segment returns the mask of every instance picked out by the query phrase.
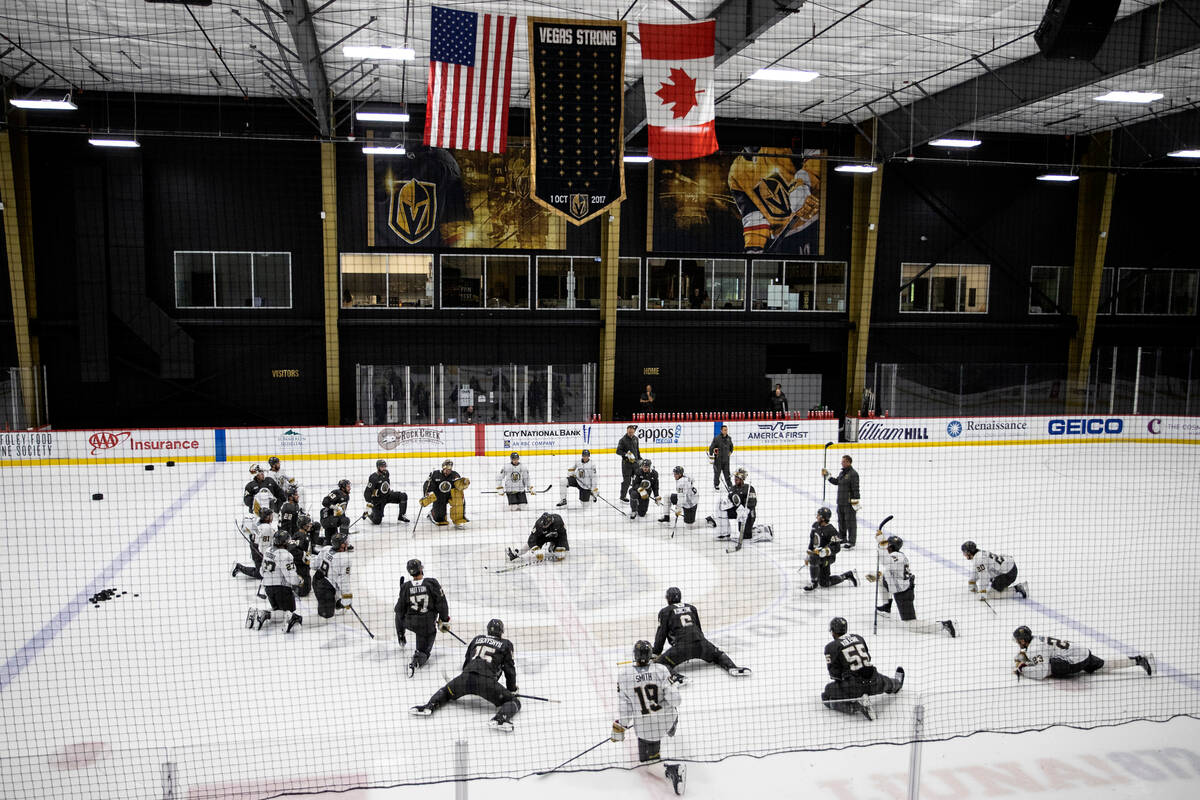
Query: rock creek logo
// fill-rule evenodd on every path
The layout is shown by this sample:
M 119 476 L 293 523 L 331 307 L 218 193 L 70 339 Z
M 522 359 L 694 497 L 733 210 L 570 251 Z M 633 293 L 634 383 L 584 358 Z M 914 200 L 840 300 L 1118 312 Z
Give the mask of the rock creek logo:
M 113 432 L 107 431 L 101 431 L 93 434 L 89 437 L 88 442 L 92 447 L 91 454 L 94 455 L 100 451 L 112 449 L 118 446 L 129 439 L 132 436 L 130 431 Z
M 404 429 L 386 428 L 381 429 L 377 436 L 377 441 L 380 447 L 386 450 L 393 450 L 405 445 L 416 443 L 442 443 L 442 429 L 418 427 Z

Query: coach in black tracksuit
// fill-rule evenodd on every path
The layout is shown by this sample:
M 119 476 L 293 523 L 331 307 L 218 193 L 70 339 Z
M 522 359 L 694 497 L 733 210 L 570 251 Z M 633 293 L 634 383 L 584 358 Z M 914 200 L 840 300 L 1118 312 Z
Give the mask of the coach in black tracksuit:
M 720 489 L 720 481 L 723 474 L 725 487 L 731 487 L 733 482 L 730 476 L 730 457 L 733 450 L 732 440 L 728 433 L 728 425 L 722 425 L 719 433 L 714 438 L 708 449 L 708 453 L 712 460 L 714 472 L 713 485 L 715 490 Z
M 631 479 L 641 460 L 640 448 L 636 433 L 637 425 L 629 424 L 625 435 L 619 441 L 615 452 L 621 459 L 622 481 L 620 495 L 620 501 L 625 503 Z
M 823 468 L 822 473 L 830 483 L 838 487 L 837 500 L 837 511 L 840 533 L 846 549 L 853 549 L 856 544 L 857 533 L 856 512 L 860 497 L 859 489 L 860 485 L 859 476 L 852 466 L 852 456 L 846 455 L 841 459 L 842 469 L 837 477 L 829 477 L 829 472 Z

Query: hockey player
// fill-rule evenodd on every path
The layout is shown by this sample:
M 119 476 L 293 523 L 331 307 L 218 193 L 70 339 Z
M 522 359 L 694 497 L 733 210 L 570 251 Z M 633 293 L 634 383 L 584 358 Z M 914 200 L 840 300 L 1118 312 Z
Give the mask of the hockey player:
M 1112 671 L 1140 666 L 1148 677 L 1153 676 L 1156 661 L 1152 654 L 1139 654 L 1131 657 L 1103 660 L 1093 654 L 1087 649 L 1056 638 L 1033 635 L 1029 627 L 1022 625 L 1014 631 L 1013 637 L 1021 649 L 1015 659 L 1014 674 L 1039 680 L 1047 678 L 1066 678 L 1082 672 L 1091 673 Z
M 250 467 L 251 479 L 244 488 L 243 501 L 247 508 L 257 514 L 259 510 L 255 506 L 261 492 L 265 490 L 269 493 L 271 499 L 270 508 L 277 511 L 279 506 L 285 499 L 283 493 L 274 482 L 268 480 L 259 464 L 254 464 Z
M 668 604 L 658 614 L 658 627 L 653 648 L 653 655 L 657 657 L 657 662 L 666 665 L 671 673 L 671 680 L 682 685 L 687 683 L 687 677 L 676 669 L 688 660 L 697 659 L 716 664 L 735 677 L 750 676 L 750 668 L 739 667 L 721 650 L 714 645 L 704 636 L 698 612 L 695 606 L 682 602 L 680 589 L 672 586 L 666 590 L 665 598 Z M 664 654 L 663 647 L 668 643 L 672 646 Z
M 445 632 L 450 631 L 450 618 L 446 596 L 439 582 L 434 578 L 425 578 L 423 571 L 423 563 L 414 557 L 407 562 L 406 569 L 412 580 L 402 582 L 399 596 L 394 608 L 397 637 L 401 648 L 407 645 L 405 630 L 412 630 L 416 637 L 414 654 L 406 670 L 409 678 L 428 661 L 438 630 Z
M 294 535 L 289 536 L 287 546 L 288 550 L 292 557 L 297 574 L 300 578 L 300 583 L 296 591 L 297 597 L 307 597 L 311 590 L 310 550 L 309 531 L 312 527 L 311 519 L 305 515 L 300 518 L 301 525 Z
M 595 496 L 598 492 L 597 470 L 595 463 L 591 461 L 590 450 L 584 449 L 581 453 L 579 461 L 569 468 L 567 477 L 560 485 L 560 500 L 555 506 L 562 507 L 567 506 L 568 488 L 572 487 L 577 489 L 580 502 L 585 505 L 596 502 Z
M 651 497 L 656 503 L 661 504 L 661 497 L 659 491 L 659 476 L 649 459 L 643 459 L 631 481 L 629 489 L 628 498 L 631 510 L 629 516 L 631 520 L 641 517 L 645 517 Z
M 872 719 L 870 695 L 895 694 L 901 690 L 905 674 L 903 667 L 897 667 L 893 679 L 880 674 L 872 664 L 869 651 L 863 638 L 857 634 L 848 634 L 848 622 L 843 617 L 834 617 L 830 623 L 830 632 L 834 638 L 824 649 L 828 672 L 832 680 L 824 688 L 821 698 L 826 707 L 847 714 L 862 713 L 868 720 Z
M 672 471 L 673 476 L 676 481 L 675 491 L 669 495 L 669 505 L 675 508 L 676 517 L 682 514 L 685 524 L 692 525 L 695 521 L 698 505 L 698 493 L 690 477 L 686 476 L 682 466 L 675 466 Z M 667 522 L 670 518 L 669 511 L 660 518 L 658 522 Z
M 818 510 L 816 520 L 811 527 L 809 547 L 807 553 L 807 562 L 810 574 L 810 584 L 804 587 L 804 591 L 812 591 L 819 587 L 825 588 L 834 586 L 848 580 L 857 588 L 857 576 L 853 570 L 836 575 L 831 575 L 831 568 L 840 549 L 840 538 L 836 529 L 830 523 L 832 514 L 829 508 L 822 507 Z
M 952 620 L 917 620 L 914 604 L 915 577 L 912 573 L 907 556 L 901 550 L 903 543 L 901 537 L 893 535 L 884 539 L 881 531 L 877 531 L 876 536 L 880 546 L 886 548 L 887 556 L 883 559 L 880 571 L 868 575 L 868 581 L 879 580 L 888 597 L 884 603 L 875 609 L 883 615 L 885 620 L 892 620 L 891 612 L 893 599 L 898 607 L 902 623 L 908 629 L 923 633 L 938 633 L 944 630 L 952 638 L 956 637 L 956 630 Z
M 620 503 L 628 500 L 627 493 L 634 475 L 641 461 L 640 446 L 636 434 L 637 424 L 629 424 L 626 429 L 626 433 L 619 441 L 615 452 L 621 459 L 622 481 L 620 495 Z
M 633 650 L 633 664 L 625 669 L 619 678 L 618 691 L 620 702 L 619 716 L 612 724 L 611 742 L 621 742 L 630 726 L 636 728 L 639 761 L 643 764 L 660 763 L 660 743 L 664 736 L 674 736 L 678 724 L 679 692 L 673 684 L 670 671 L 661 664 L 651 662 L 651 644 L 642 640 L 635 643 Z M 664 767 L 665 776 L 677 795 L 683 795 L 686 781 L 685 765 L 666 763 Z
M 273 535 L 271 547 L 264 554 L 260 569 L 262 573 L 263 587 L 270 605 L 270 609 L 249 608 L 246 620 L 246 627 L 261 629 L 264 623 L 272 618 L 274 611 L 287 612 L 283 615 L 286 622 L 285 633 L 290 633 L 294 627 L 302 622 L 302 617 L 296 613 L 295 590 L 299 588 L 301 579 L 296 570 L 292 556 L 287 548 L 288 536 L 284 531 L 278 531 Z
M 302 510 L 299 504 L 299 496 L 298 489 L 290 486 L 285 493 L 285 501 L 279 508 L 279 529 L 289 534 L 292 538 L 296 538 L 299 527 L 298 523 Z
M 723 476 L 724 487 L 730 487 L 732 483 L 729 468 L 731 454 L 733 450 L 733 444 L 728 432 L 728 426 L 722 423 L 719 434 L 715 435 L 707 450 L 707 454 L 714 471 L 713 480 L 713 489 L 719 491 L 721 487 L 721 480 Z
M 323 618 L 333 618 L 336 609 L 349 608 L 353 600 L 351 581 L 351 558 L 348 552 L 348 535 L 344 532 L 340 531 L 333 535 L 330 544 L 322 548 L 311 562 L 313 590 L 318 604 L 318 614 Z
M 520 463 L 520 454 L 513 451 L 510 455 L 510 465 L 501 468 L 497 481 L 496 492 L 506 495 L 509 511 L 518 511 L 520 505 L 527 505 L 528 501 L 526 493 L 533 494 L 530 484 L 529 470 Z
M 249 538 L 252 556 L 256 565 L 253 569 L 237 563 L 232 571 L 233 578 L 242 573 L 254 579 L 262 579 L 261 566 L 263 555 L 271 548 L 275 530 L 272 511 L 268 508 L 259 512 L 257 518 L 251 518 L 243 521 L 242 530 Z
M 534 559 L 539 562 L 548 558 L 553 561 L 560 561 L 566 558 L 569 548 L 565 524 L 559 514 L 548 512 L 541 515 L 536 522 L 524 548 L 519 551 L 511 547 L 506 549 L 506 555 L 509 561 L 514 561 L 530 552 Z
M 324 542 L 328 544 L 339 527 L 341 518 L 345 515 L 351 489 L 351 482 L 347 479 L 341 479 L 338 483 L 337 487 L 322 499 L 322 508 L 320 514 L 320 523 L 324 537 Z
M 497 707 L 497 712 L 489 722 L 490 727 L 503 732 L 513 732 L 512 719 L 520 709 L 512 642 L 504 638 L 504 623 L 498 619 L 492 619 L 487 626 L 487 633 L 473 638 L 467 647 L 462 672 L 442 687 L 424 704 L 410 708 L 410 713 L 417 716 L 428 716 L 447 702 L 469 695 L 475 695 L 483 698 Z M 499 678 L 503 674 L 506 686 L 501 686 Z
M 470 480 L 453 470 L 453 461 L 448 459 L 443 461 L 440 469 L 433 471 L 423 484 L 421 506 L 433 505 L 430 511 L 430 518 L 437 526 L 448 526 L 452 520 L 456 526 L 469 522 L 465 515 L 465 498 L 463 490 L 469 486 Z M 449 508 L 450 520 L 446 520 Z
M 284 472 L 281 461 L 278 457 L 273 456 L 268 459 L 268 471 L 267 478 L 275 483 L 280 489 L 286 497 L 293 489 L 299 492 L 299 484 L 294 478 Z
M 369 476 L 364 492 L 364 499 L 366 503 L 366 511 L 364 515 L 369 517 L 372 524 L 377 525 L 381 524 L 386 505 L 395 503 L 399 506 L 398 522 L 410 522 L 405 515 L 407 507 L 408 497 L 406 493 L 393 489 L 390 483 L 390 474 L 385 460 L 379 458 L 376 462 L 376 470 Z
M 1028 587 L 1026 583 L 1015 583 L 1018 572 L 1017 565 L 1011 556 L 1003 556 L 987 551 L 979 550 L 973 541 L 968 540 L 960 546 L 964 557 L 972 562 L 972 573 L 968 583 L 971 593 L 979 593 L 979 600 L 987 600 L 989 590 L 1000 596 L 1009 588 L 1018 596 L 1022 598 L 1028 597 Z

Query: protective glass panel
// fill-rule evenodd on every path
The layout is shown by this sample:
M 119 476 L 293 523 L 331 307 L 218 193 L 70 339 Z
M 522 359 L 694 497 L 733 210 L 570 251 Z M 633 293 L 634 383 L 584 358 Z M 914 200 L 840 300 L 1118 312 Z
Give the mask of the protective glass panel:
M 711 308 L 718 310 L 743 310 L 745 303 L 746 273 L 746 262 L 742 260 L 715 260 L 713 264 L 711 296 Z
M 195 307 L 210 307 L 214 306 L 213 256 L 212 252 L 175 252 L 176 305 L 180 308 Z
M 646 306 L 647 310 L 680 309 L 680 262 L 676 259 L 647 258 L 647 297 Z
M 291 308 L 291 256 L 287 253 L 254 253 L 253 258 L 253 271 L 254 305 L 264 307 Z
M 251 286 L 251 253 L 228 253 L 216 252 L 214 256 L 216 307 L 250 307 L 254 305 Z
M 1172 281 L 1170 313 L 1176 315 L 1196 315 L 1197 296 L 1198 271 L 1176 270 L 1173 274 Z
M 640 275 L 641 259 L 633 257 L 619 259 L 618 288 L 618 309 L 638 309 L 640 305 Z
M 482 308 L 483 304 L 484 257 L 475 255 L 445 255 L 440 258 L 441 270 L 441 282 L 442 306 L 449 308 Z
M 363 307 L 385 307 L 387 298 L 387 255 L 379 254 L 341 254 L 341 285 L 342 293 L 341 304 L 342 308 Z
M 816 299 L 815 310 L 841 312 L 846 310 L 846 283 L 845 264 L 840 262 L 821 262 L 816 265 Z
M 486 259 L 486 304 L 488 308 L 529 308 L 529 265 L 527 257 L 492 256 Z
M 433 304 L 433 256 L 428 254 L 390 254 L 388 258 L 388 306 L 395 308 L 405 307 L 412 308 L 430 308 Z

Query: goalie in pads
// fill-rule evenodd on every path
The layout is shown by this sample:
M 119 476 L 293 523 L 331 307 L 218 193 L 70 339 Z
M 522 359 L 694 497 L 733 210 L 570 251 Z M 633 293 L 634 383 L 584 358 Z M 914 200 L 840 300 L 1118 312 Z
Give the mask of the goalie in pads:
M 462 476 L 453 469 L 453 462 L 448 459 L 443 461 L 440 469 L 433 471 L 423 484 L 423 496 L 420 502 L 423 507 L 431 505 L 430 518 L 437 526 L 447 526 L 452 521 L 456 526 L 469 522 L 465 515 L 465 498 L 464 491 L 470 484 L 469 479 Z M 447 509 L 451 520 L 447 519 Z
M 619 717 L 612 724 L 611 741 L 620 742 L 629 728 L 636 728 L 639 761 L 643 764 L 660 763 L 660 746 L 663 736 L 675 736 L 678 721 L 679 693 L 673 684 L 670 671 L 661 664 L 651 662 L 651 644 L 643 639 L 635 644 L 633 650 L 633 664 L 625 669 L 619 678 L 618 691 L 620 702 Z M 664 774 L 677 795 L 683 795 L 686 781 L 685 764 L 664 764 Z

